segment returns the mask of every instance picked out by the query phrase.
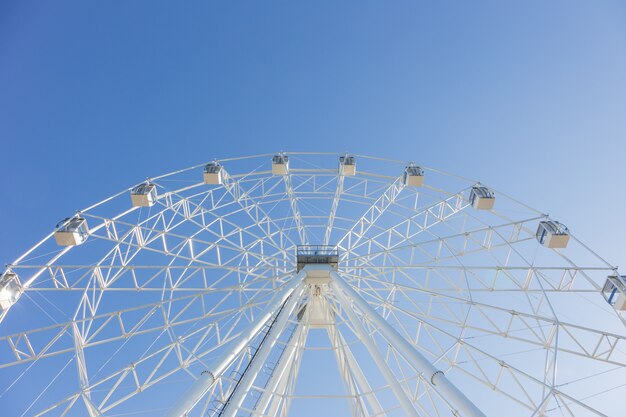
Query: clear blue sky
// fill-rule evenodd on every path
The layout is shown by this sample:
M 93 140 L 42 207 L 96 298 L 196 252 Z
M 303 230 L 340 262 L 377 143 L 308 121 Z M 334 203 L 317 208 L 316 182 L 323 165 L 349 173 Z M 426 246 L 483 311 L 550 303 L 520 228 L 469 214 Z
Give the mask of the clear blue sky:
M 626 3 L 622 1 L 471 1 L 260 2 L 54 1 L 0 0 L 0 153 L 3 157 L 0 178 L 0 262 L 9 263 L 49 232 L 59 220 L 145 178 L 217 158 L 278 151 L 347 151 L 409 160 L 479 180 L 517 198 L 567 224 L 575 235 L 626 273 L 624 208 L 626 204 Z
M 64 217 L 146 177 L 220 157 L 280 150 L 348 151 L 407 159 L 474 178 L 503 190 L 567 223 L 572 231 L 613 262 L 626 267 L 624 205 L 624 156 L 626 149 L 626 4 L 622 1 L 597 1 L 361 2 L 181 2 L 0 1 L 0 149 L 2 153 L 1 259 L 9 263 Z

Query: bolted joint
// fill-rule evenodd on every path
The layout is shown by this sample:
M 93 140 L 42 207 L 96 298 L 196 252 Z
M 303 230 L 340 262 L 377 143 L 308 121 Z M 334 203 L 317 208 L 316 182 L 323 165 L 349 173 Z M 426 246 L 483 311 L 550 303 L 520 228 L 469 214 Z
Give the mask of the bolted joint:
M 436 385 L 435 381 L 435 377 L 439 374 L 444 375 L 444 372 L 440 370 L 437 371 L 431 375 L 430 381 L 432 385 Z

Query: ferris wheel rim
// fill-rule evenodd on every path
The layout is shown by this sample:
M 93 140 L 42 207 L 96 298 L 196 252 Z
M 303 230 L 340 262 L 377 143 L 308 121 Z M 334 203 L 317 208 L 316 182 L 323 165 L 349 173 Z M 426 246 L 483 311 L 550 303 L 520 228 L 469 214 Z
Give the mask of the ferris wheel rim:
M 367 266 L 366 262 L 359 267 L 356 262 L 360 260 L 366 259 L 370 260 L 377 256 L 376 252 L 368 251 L 367 255 L 362 255 L 355 257 L 345 256 L 344 261 L 348 262 L 350 268 L 357 270 L 360 269 L 368 269 L 373 270 L 383 267 Z M 375 173 L 359 172 L 359 177 L 367 177 L 366 180 L 379 181 L 380 184 L 389 184 L 398 178 L 388 175 L 384 175 Z M 91 216 L 88 218 L 98 218 L 98 215 L 91 215 L 90 211 L 105 203 L 122 196 L 134 187 L 134 186 L 109 197 L 95 204 L 78 213 Z M 53 232 L 43 240 L 30 249 L 13 263 L 7 266 L 18 269 L 22 268 L 21 262 L 26 259 L 29 254 L 34 251 L 43 243 L 53 237 Z M 468 183 L 464 190 L 449 193 L 450 197 L 466 191 L 474 185 L 480 183 L 440 171 L 424 167 L 429 172 L 438 173 L 444 175 L 449 175 Z M 233 174 L 231 177 L 238 181 L 245 179 L 250 176 L 271 177 L 271 174 L 267 171 L 250 171 L 252 172 Z M 202 187 L 204 184 L 199 182 L 166 192 L 166 194 L 160 195 L 159 198 L 165 198 L 166 195 L 176 197 L 180 190 L 189 191 L 193 189 Z M 537 216 L 523 219 L 523 223 L 547 218 L 547 216 L 519 202 L 496 190 L 497 194 L 510 199 L 533 211 Z M 199 169 L 206 164 L 193 165 L 194 166 L 152 178 L 151 181 L 162 180 L 165 178 L 178 174 Z M 455 236 L 435 234 L 428 230 L 424 230 L 426 235 L 433 233 L 432 240 L 451 239 L 476 232 L 472 230 L 467 230 Z M 222 162 L 234 162 L 247 160 L 257 158 L 263 158 L 272 156 L 274 154 L 262 154 L 235 158 L 226 158 L 217 161 Z M 581 242 L 573 236 L 574 241 L 580 244 L 592 254 L 605 264 L 605 267 L 596 267 L 600 270 L 604 271 L 615 270 L 615 268 L 609 264 L 603 259 L 588 248 Z M 366 156 L 357 154 L 356 157 L 365 159 L 370 158 L 374 160 L 391 163 L 402 166 L 408 164 L 408 162 L 383 158 Z M 341 272 L 346 278 L 347 283 L 356 280 L 363 280 L 367 278 L 363 275 L 355 274 L 346 270 Z M 310 155 L 323 156 L 334 155 L 336 156 L 342 154 L 330 153 L 285 152 L 284 155 L 302 155 L 306 156 Z M 335 226 L 337 230 L 343 234 L 345 232 L 342 238 L 337 241 L 339 246 L 351 232 L 352 228 L 348 229 L 341 224 L 340 226 Z M 472 300 L 472 290 L 468 285 L 469 300 L 462 298 L 457 298 L 458 301 L 463 300 L 470 303 L 469 306 L 480 306 L 481 303 Z M 72 249 L 74 247 L 69 247 L 60 251 L 53 259 L 50 263 L 53 264 Z M 111 218 L 114 220 L 121 219 L 136 209 L 136 207 L 124 211 Z M 319 174 L 333 178 L 338 176 L 335 170 L 326 170 L 327 172 Z M 313 171 L 308 171 L 304 170 L 300 171 L 294 168 L 293 173 L 296 175 L 311 175 Z M 477 267 L 470 265 L 466 265 L 459 261 L 459 268 L 466 270 L 473 270 Z M 287 231 L 286 235 L 290 235 L 299 227 L 293 224 L 285 229 Z M 451 300 L 455 298 L 449 294 L 443 294 L 439 291 L 434 292 L 437 297 L 447 297 Z M 282 251 L 283 255 L 287 256 L 287 247 L 279 247 L 277 244 L 268 244 L 274 245 L 277 250 Z M 344 255 L 351 255 L 351 250 L 355 250 L 366 243 L 361 243 L 361 246 L 350 246 L 351 249 L 346 251 Z M 467 325 L 467 321 L 469 316 L 470 307 L 467 311 L 467 315 L 460 329 L 465 329 Z M 374 303 L 377 306 L 384 306 L 386 302 L 383 297 Z M 425 267 L 433 269 L 438 268 L 444 268 L 444 266 L 435 264 L 425 265 Z M 390 249 L 380 249 L 378 255 L 384 254 L 388 254 L 393 251 Z M 288 247 L 292 248 L 298 246 L 297 242 L 288 238 L 290 242 Z M 207 265 L 206 268 L 216 268 L 227 269 L 228 266 Z M 563 259 L 571 263 L 572 269 L 577 268 L 576 264 L 563 255 Z M 405 250 L 409 247 L 396 246 L 392 248 L 397 251 Z M 130 223 L 125 223 L 122 221 L 118 221 L 118 224 L 129 227 L 135 227 Z M 170 233 L 171 237 L 182 238 L 189 236 L 179 235 L 175 233 Z M 343 218 L 338 215 L 338 219 L 342 221 L 355 220 L 354 218 Z M 373 206 L 372 200 L 361 203 L 365 206 Z M 402 266 L 391 265 L 386 268 L 402 269 Z M 499 266 L 489 267 L 485 266 L 484 268 L 490 268 L 496 270 L 503 269 Z M 383 233 L 381 230 L 380 234 L 370 238 L 370 243 Z M 263 254 L 269 260 L 275 261 L 279 258 L 271 258 L 271 256 Z M 36 277 L 27 282 L 26 288 L 34 281 Z M 254 278 L 250 282 L 251 286 L 257 283 Z M 563 326 L 566 328 L 572 324 L 564 322 Z M 613 337 L 621 337 L 621 335 L 608 333 Z M 199 244 L 208 244 L 208 242 L 198 240 Z M 369 290 L 365 289 L 362 294 L 369 294 Z M 529 263 L 529 267 L 533 268 L 532 262 L 524 261 Z M 543 285 L 541 280 L 537 280 L 539 286 Z M 436 330 L 437 325 L 428 324 Z M 541 291 L 546 295 L 546 290 L 541 287 Z M 396 216 L 401 217 L 402 215 L 399 210 Z M 504 239 L 507 245 L 512 246 L 511 243 Z M 103 217 L 100 219 L 104 222 L 108 219 Z M 286 278 L 289 274 L 283 274 L 282 278 Z M 173 301 L 173 291 L 169 299 Z M 154 268 L 159 268 L 163 265 L 155 265 Z M 429 242 L 420 242 L 419 244 L 424 245 Z M 563 267 L 554 267 L 562 271 Z M 372 286 L 371 292 L 377 292 Z M 260 242 L 263 238 L 262 236 L 258 236 Z M 438 204 L 446 200 L 442 198 Z M 531 234 L 534 231 L 525 230 Z M 433 189 L 433 193 L 436 194 L 437 190 Z M 475 218 L 474 220 L 479 223 L 479 219 Z M 491 227 L 488 223 L 483 226 Z M 280 282 L 281 276 L 276 277 Z M 545 296 L 549 304 L 549 297 Z M 448 336 L 454 338 L 454 335 L 450 334 Z M 379 280 L 378 283 L 381 284 L 384 282 Z M 535 315 L 534 318 L 540 317 L 539 315 Z M 102 222 L 102 225 L 95 227 L 104 227 Z M 473 216 L 469 213 L 468 218 Z M 512 222 L 518 224 L 520 221 Z M 355 199 L 355 204 L 359 203 Z M 424 211 L 428 212 L 428 207 Z M 393 209 L 388 212 L 393 213 Z M 357 224 L 355 221 L 353 228 Z M 354 266 L 349 264 L 354 262 Z M 544 382 L 544 386 L 549 386 Z M 507 218 L 503 215 L 502 219 Z M 411 243 L 410 238 L 407 242 Z M 446 331 L 439 329 L 444 333 Z M 240 226 L 241 230 L 245 230 Z M 376 280 L 371 281 L 376 283 Z M 260 280 L 262 278 L 255 278 Z M 565 392 L 563 395 L 566 396 Z

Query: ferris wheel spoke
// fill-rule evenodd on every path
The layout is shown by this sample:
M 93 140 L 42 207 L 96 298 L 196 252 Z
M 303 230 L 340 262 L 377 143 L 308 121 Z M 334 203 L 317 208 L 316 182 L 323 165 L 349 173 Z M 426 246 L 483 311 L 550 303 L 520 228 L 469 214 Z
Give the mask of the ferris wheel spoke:
M 390 186 L 383 182 L 380 187 L 370 186 L 369 182 L 366 181 L 361 178 L 352 180 L 346 186 L 346 176 L 340 172 L 337 176 L 334 193 L 332 194 L 331 205 L 329 213 L 324 213 L 323 217 L 327 219 L 323 241 L 325 246 L 331 242 L 331 236 L 335 230 L 341 232 L 342 229 L 337 227 L 337 220 L 343 220 L 349 227 L 335 245 L 341 247 L 341 242 L 345 239 L 349 230 L 357 227 L 359 225 L 352 219 L 341 218 L 337 216 L 340 201 L 343 200 L 345 205 L 353 204 L 366 207 L 366 212 L 362 217 L 363 221 L 369 212 L 375 210 L 380 210 L 376 213 L 376 217 L 380 217 L 391 202 L 383 202 L 381 207 L 376 205 L 389 194 Z M 395 195 L 392 194 L 389 196 L 395 200 Z M 382 187 L 382 192 L 378 190 Z M 370 221 L 370 225 L 374 223 Z
M 204 256 L 210 251 L 216 253 L 217 261 L 219 265 L 229 262 L 220 262 L 222 253 L 228 254 L 229 250 L 238 254 L 244 253 L 262 260 L 266 258 L 272 259 L 270 256 L 253 252 L 240 244 L 228 241 L 226 237 L 216 232 L 211 232 L 213 238 L 218 240 L 208 240 L 196 238 L 201 233 L 207 232 L 212 224 L 204 224 L 196 223 L 191 219 L 184 219 L 175 224 L 170 228 L 159 229 L 152 227 L 147 227 L 100 217 L 107 226 L 104 233 L 100 235 L 94 233 L 93 236 L 104 240 L 122 244 L 135 249 L 150 249 L 150 245 L 157 244 L 159 252 L 169 255 L 185 250 L 187 254 L 186 259 L 202 262 L 198 257 Z M 175 233 L 174 228 L 184 223 L 190 223 L 199 227 L 194 233 L 188 236 Z M 130 230 L 120 238 L 118 228 Z M 124 260 L 125 255 L 120 252 L 119 256 Z M 249 245 L 257 244 L 258 238 Z M 234 232 L 240 234 L 241 230 Z M 281 258 L 273 258 L 277 260 Z
M 381 196 L 376 199 L 367 209 L 363 215 L 357 220 L 337 243 L 337 247 L 353 248 L 376 222 L 379 217 L 391 206 L 396 202 L 397 198 L 405 185 L 398 179 L 391 183 Z
M 272 295 L 274 290 L 266 279 L 263 285 L 255 288 L 253 294 L 246 303 L 231 308 L 221 308 L 224 304 L 248 286 L 257 284 L 250 282 L 242 286 L 208 289 L 180 297 L 167 299 L 140 306 L 90 316 L 86 314 L 70 321 L 52 326 L 30 330 L 0 338 L 0 345 L 4 345 L 0 368 L 28 362 L 72 351 L 72 333 L 75 325 L 79 326 L 83 348 L 124 340 L 133 336 L 190 325 L 202 320 L 215 320 L 256 308 L 266 302 L 262 299 Z M 203 299 L 210 294 L 223 294 L 220 299 L 211 298 L 208 303 Z
M 540 379 L 534 378 L 534 380 L 545 388 L 551 389 L 552 390 L 554 386 L 554 382 L 552 382 L 552 385 L 544 380 L 543 383 Z M 491 388 L 494 388 L 489 385 L 494 385 L 493 383 L 493 379 L 489 380 L 491 379 L 485 377 L 482 381 Z M 462 343 L 459 343 L 465 346 L 466 345 L 471 345 L 471 343 L 466 339 L 464 339 Z M 447 335 L 451 340 L 455 340 L 455 336 L 448 333 Z M 447 333 L 443 330 L 436 327 L 438 326 L 434 326 L 437 332 L 438 331 L 443 333 Z M 472 370 L 474 371 L 469 372 L 473 377 L 477 374 L 476 370 Z M 516 395 L 510 395 L 511 399 L 515 399 L 517 401 L 518 396 Z M 558 351 L 557 350 L 557 347 L 554 346 L 550 349 L 554 352 Z M 459 360 L 455 359 L 450 363 L 453 365 Z M 421 323 L 425 323 L 425 318 L 421 318 Z M 510 364 L 505 364 L 506 368 L 511 368 Z M 559 351 L 563 350 L 562 345 L 560 348 L 559 346 Z M 433 317 L 429 317 L 428 320 L 431 321 Z M 381 299 L 379 302 L 382 303 L 385 301 Z M 578 352 L 568 352 L 571 353 L 577 353 L 581 354 Z M 531 405 L 528 405 L 527 409 L 528 408 L 530 409 Z M 429 323 L 429 326 L 432 326 L 432 323 Z M 566 324 L 564 324 L 564 326 L 569 326 Z M 523 374 L 527 377 L 529 375 Z M 406 313 L 406 310 L 402 312 Z M 435 353 L 437 352 L 433 352 L 433 354 Z M 397 310 L 399 309 L 394 309 Z
M 453 370 L 459 370 L 468 376 L 481 382 L 487 387 L 504 395 L 522 405 L 530 411 L 541 407 L 536 400 L 540 390 L 555 396 L 568 396 L 557 390 L 553 379 L 545 378 L 540 378 L 533 376 L 513 365 L 477 347 L 472 343 L 472 339 L 465 339 L 456 344 L 459 348 L 453 358 L 442 357 L 443 360 L 447 361 Z M 604 415 L 576 399 L 576 404 L 599 415 Z M 547 350 L 554 353 L 563 349 L 553 346 Z M 465 360 L 459 359 L 459 349 L 465 353 Z M 487 367 L 480 364 L 485 361 L 491 362 L 493 366 Z M 534 386 L 533 393 L 529 392 L 529 383 Z M 434 326 L 439 332 L 446 333 L 445 331 Z M 526 401 L 521 401 L 520 398 L 526 398 Z M 448 337 L 454 338 L 453 334 Z M 477 354 L 482 357 L 476 358 Z M 508 377 L 508 381 L 504 380 Z
M 174 191 L 169 191 L 163 198 L 165 201 L 165 207 L 172 207 L 178 205 L 182 202 L 192 207 L 187 217 L 191 218 L 200 217 L 203 229 L 219 221 L 218 237 L 224 235 L 225 227 L 233 230 L 226 235 L 238 235 L 241 241 L 241 235 L 238 231 L 243 231 L 252 236 L 257 240 L 262 241 L 267 245 L 274 247 L 277 251 L 285 253 L 284 245 L 280 245 L 275 242 L 274 236 L 282 233 L 280 229 L 269 232 L 259 224 L 254 216 L 250 215 L 250 208 L 240 202 L 240 198 L 235 196 L 226 187 L 221 187 L 190 196 L 184 196 L 180 194 L 178 190 Z M 239 225 L 229 220 L 229 218 L 238 214 L 239 212 L 246 213 L 254 222 L 246 226 Z M 235 205 L 239 208 L 222 215 L 216 214 L 231 205 Z M 217 190 L 224 190 L 224 196 L 220 197 L 214 195 Z M 255 230 L 263 232 L 263 239 L 252 232 Z M 194 202 L 192 198 L 201 198 L 199 203 Z M 179 202 L 175 202 L 172 197 L 176 197 Z M 213 220 L 206 221 L 206 217 Z M 265 238 L 270 241 L 264 241 Z
M 323 245 L 328 245 L 330 240 L 331 233 L 333 229 L 333 225 L 339 204 L 340 198 L 343 192 L 345 177 L 342 173 L 338 173 L 337 178 L 337 183 L 330 210 L 328 217 L 328 221 L 326 226 L 323 241 Z
M 228 253 L 229 247 L 223 248 L 218 243 L 198 240 L 194 237 L 208 229 L 209 224 L 199 224 L 190 218 L 190 209 L 185 200 L 181 200 L 182 214 L 178 214 L 185 219 L 179 222 L 188 221 L 198 226 L 198 230 L 188 237 L 176 235 L 170 231 L 160 230 L 149 228 L 147 234 L 153 233 L 152 240 L 162 243 L 163 248 L 162 253 L 177 259 L 183 260 L 189 263 L 203 263 L 197 258 L 212 250 L 216 251 L 217 262 L 221 264 L 231 262 L 238 257 L 242 257 L 248 264 L 248 258 L 254 256 L 261 262 L 268 262 L 264 254 L 257 254 L 244 247 L 237 248 L 235 243 L 235 252 L 230 254 L 236 258 L 223 260 L 223 256 Z M 116 248 L 120 263 L 126 264 L 143 250 L 154 250 L 148 246 L 151 242 L 143 236 L 142 229 L 136 226 L 125 224 L 133 233 L 126 233 L 130 237 L 128 242 L 117 241 Z M 111 227 L 106 226 L 107 236 L 102 238 L 114 239 L 118 236 L 114 221 Z M 95 311 L 103 294 L 99 291 L 96 298 L 90 307 Z M 97 276 L 91 276 L 95 287 L 104 287 L 105 282 L 96 280 Z M 123 256 L 119 247 L 126 242 L 127 250 Z M 176 245 L 168 249 L 167 240 L 172 241 L 173 238 Z M 219 223 L 222 234 L 219 239 L 224 239 L 223 224 Z M 110 281 L 115 281 L 118 276 L 114 275 Z M 161 223 L 167 228 L 165 219 Z M 181 255 L 184 250 L 189 256 Z M 115 262 L 115 257 L 111 258 L 111 263 Z M 177 226 L 170 223 L 170 227 L 174 228 Z M 197 244 L 195 252 L 193 243 Z M 240 238 L 242 242 L 241 232 L 239 228 Z M 88 301 L 85 296 L 82 301 Z M 173 205 L 170 205 L 169 209 L 173 209 Z M 130 248 L 134 249 L 131 255 Z M 134 237 L 135 244 L 132 243 Z
M 484 251 L 488 252 L 498 248 L 507 247 L 511 245 L 533 239 L 535 236 L 522 235 L 520 232 L 525 224 L 540 219 L 535 217 L 518 221 L 492 226 L 469 230 L 462 230 L 456 233 L 441 236 L 436 234 L 430 239 L 419 242 L 413 242 L 406 244 L 399 243 L 391 247 L 383 246 L 379 249 L 369 251 L 365 254 L 347 258 L 348 268 L 352 267 L 357 268 L 367 262 L 372 262 L 395 253 L 397 264 L 390 263 L 397 267 L 427 265 L 435 262 L 439 265 L 441 261 L 450 260 L 456 260 L 458 256 L 471 254 Z M 402 236 L 405 242 L 410 242 L 410 236 Z M 428 233 L 427 229 L 422 230 Z M 500 232 L 496 236 L 496 231 Z
M 435 321 L 447 325 L 451 324 L 465 329 L 480 332 L 484 334 L 514 340 L 541 347 L 555 347 L 557 332 L 560 336 L 559 351 L 594 360 L 622 366 L 626 366 L 626 335 L 602 331 L 576 324 L 562 321 L 551 317 L 528 313 L 470 300 L 456 296 L 382 282 L 382 284 L 394 290 L 396 302 L 390 304 L 388 299 L 381 297 L 377 288 L 357 289 L 384 310 L 395 311 L 406 317 L 422 323 Z M 480 320 L 467 320 L 448 308 L 451 303 L 446 303 L 443 310 L 432 309 L 430 305 L 433 301 L 441 298 L 449 300 L 454 304 L 463 305 L 480 315 Z M 429 304 L 424 305 L 424 301 L 416 301 L 410 296 L 411 292 L 425 294 L 430 297 Z M 396 303 L 408 303 L 410 307 L 399 308 Z M 401 318 L 396 318 L 399 325 L 405 321 Z M 400 300 L 398 294 L 405 295 Z
M 353 270 L 353 274 L 363 275 L 363 269 L 368 269 L 382 271 L 374 275 L 383 276 L 386 270 L 392 271 L 395 277 L 399 273 L 406 275 L 403 271 L 416 273 L 426 270 L 426 281 L 432 271 L 440 278 L 446 278 L 446 271 L 457 270 L 481 285 L 477 287 L 468 287 L 470 291 L 501 290 L 512 290 L 517 289 L 527 292 L 599 292 L 599 283 L 589 276 L 590 272 L 601 271 L 612 272 L 604 267 L 581 267 L 577 266 L 547 267 L 539 267 L 528 263 L 519 267 L 508 265 L 511 261 L 508 256 L 501 260 L 493 256 L 495 265 L 491 266 L 471 266 L 461 263 L 462 258 L 476 253 L 483 252 L 490 253 L 500 247 L 506 247 L 532 239 L 531 237 L 525 238 L 514 231 L 515 240 L 510 238 L 502 243 L 494 243 L 491 237 L 481 238 L 482 242 L 489 241 L 488 245 L 484 243 L 474 249 L 463 241 L 470 238 L 475 233 L 469 232 L 452 237 L 462 239 L 455 244 L 461 250 L 456 250 L 449 244 L 445 244 L 446 252 L 442 252 L 444 246 L 439 239 L 430 240 L 424 244 L 410 245 L 403 248 L 408 252 L 404 260 L 400 255 L 390 258 L 386 252 L 378 252 L 368 258 L 379 257 L 381 262 L 374 264 L 368 259 L 368 264 L 354 267 L 348 266 L 348 271 Z M 423 252 L 424 262 L 416 263 L 416 249 Z M 459 265 L 445 264 L 447 260 L 459 262 Z M 514 226 L 518 231 L 520 224 L 509 224 L 505 227 Z M 488 272 L 494 277 L 484 276 Z M 429 246 L 433 247 L 430 251 L 425 250 Z M 483 228 L 479 233 L 487 231 Z M 445 257 L 445 253 L 452 254 Z M 580 277 L 584 278 L 581 283 Z
M 294 188 L 292 182 L 292 175 L 289 171 L 287 175 L 283 176 L 287 195 L 289 200 L 291 211 L 299 236 L 301 245 L 305 245 L 309 242 L 307 234 L 307 229 L 304 227 L 302 218 L 299 207 L 298 200 L 294 192 Z
M 251 245 L 257 242 L 262 242 L 264 238 L 272 237 L 266 233 L 263 238 L 253 233 L 254 229 L 258 229 L 258 224 L 253 224 L 243 227 L 232 222 L 227 217 L 216 214 L 213 210 L 218 208 L 214 206 L 215 201 L 211 200 L 212 206 L 207 209 L 201 204 L 196 203 L 187 197 L 179 195 L 175 192 L 169 192 L 164 199 L 164 211 L 168 209 L 192 224 L 198 226 L 198 230 L 190 237 L 194 237 L 198 234 L 205 231 L 213 237 L 217 239 L 216 243 L 222 241 L 232 245 L 233 248 L 241 248 L 244 246 L 241 242 L 249 240 L 243 237 L 248 236 L 253 239 Z M 270 240 L 266 245 L 275 248 L 277 252 L 285 253 L 285 249 L 277 245 Z M 163 217 L 160 222 L 164 225 L 169 224 Z M 228 240 L 232 237 L 237 238 L 238 242 Z M 169 231 L 173 229 L 171 226 L 164 227 Z M 172 197 L 176 197 L 179 201 L 174 201 Z M 231 215 L 237 213 L 231 211 Z M 207 200 L 203 197 L 202 202 Z M 199 217 L 200 221 L 195 220 Z M 183 224 L 182 221 L 177 224 Z M 245 211 L 243 207 L 241 210 Z
M 611 271 L 593 267 L 562 268 L 544 267 L 513 266 L 505 267 L 420 265 L 395 268 L 382 266 L 361 267 L 352 273 L 342 272 L 354 279 L 368 280 L 384 283 L 393 282 L 410 286 L 417 289 L 434 291 L 438 293 L 459 293 L 469 289 L 474 294 L 483 293 L 487 294 L 502 293 L 536 294 L 543 295 L 551 293 L 599 294 L 598 289 L 590 286 L 587 280 L 577 283 L 577 278 L 585 274 Z M 542 287 L 535 281 L 541 280 L 546 284 Z
M 346 254 L 353 254 L 358 248 L 362 248 L 368 252 L 373 250 L 373 245 L 386 251 L 399 245 L 403 242 L 408 241 L 423 232 L 446 220 L 465 209 L 469 204 L 464 197 L 464 193 L 461 192 L 438 202 L 422 210 L 378 234 L 366 239 L 364 235 L 358 234 L 355 242 L 351 242 L 351 248 L 343 248 Z
M 274 236 L 279 235 L 284 238 L 285 236 L 281 229 L 276 226 L 274 222 L 269 222 L 269 218 L 265 221 L 260 222 L 258 216 L 254 216 L 250 213 L 256 211 L 246 204 L 242 204 L 243 197 L 239 194 L 244 191 L 237 185 L 237 181 L 227 175 L 227 185 L 229 180 L 231 183 L 229 186 L 225 185 L 226 194 L 232 199 L 232 204 L 237 205 L 241 209 L 228 212 L 229 217 L 235 215 L 240 211 L 244 213 L 252 220 L 252 224 L 243 227 L 231 221 L 225 216 L 220 216 L 215 213 L 217 207 L 214 207 L 215 202 L 211 199 L 211 204 L 208 208 L 203 205 L 207 199 L 203 198 L 199 204 L 186 197 L 176 194 L 176 192 L 171 192 L 169 196 L 171 206 L 171 195 L 175 196 L 181 201 L 185 202 L 195 208 L 191 214 L 196 214 L 200 215 L 201 219 L 202 228 L 206 228 L 212 225 L 216 222 L 219 222 L 219 228 L 217 232 L 217 238 L 225 235 L 239 237 L 239 241 L 243 241 L 242 231 L 253 237 L 255 241 L 262 242 L 267 246 L 275 248 L 277 252 L 287 255 L 286 249 L 283 245 L 275 243 Z M 225 225 L 227 229 L 233 229 L 230 233 L 224 234 Z M 206 215 L 210 218 L 215 219 L 207 223 L 205 220 Z M 262 237 L 252 232 L 257 231 L 262 232 Z M 270 230 L 272 225 L 275 226 L 274 230 Z M 266 223 L 267 229 L 262 225 Z M 186 216 L 192 218 L 196 216 Z
M 258 265 L 225 267 L 200 265 L 189 263 L 184 265 L 84 265 L 64 265 L 58 264 L 53 266 L 39 265 L 20 265 L 12 269 L 16 271 L 42 268 L 47 271 L 46 278 L 40 280 L 37 285 L 24 289 L 24 293 L 47 293 L 71 291 L 82 291 L 89 287 L 90 283 L 87 279 L 95 274 L 97 280 L 107 282 L 98 288 L 98 291 L 109 292 L 129 291 L 138 292 L 169 292 L 202 291 L 216 286 L 223 283 L 230 284 L 230 277 L 234 275 L 243 275 L 247 277 L 245 281 L 281 277 L 277 272 L 277 268 L 269 268 Z M 71 282 L 67 277 L 76 273 L 81 274 Z M 127 280 L 124 287 L 120 281 Z M 212 277 L 208 277 L 208 273 L 212 273 Z M 195 280 L 199 282 L 189 282 Z
M 60 401 L 54 405 L 43 410 L 35 415 L 44 415 L 64 404 L 68 404 L 66 413 L 76 405 L 76 399 L 81 398 L 84 390 L 98 391 L 103 398 L 96 408 L 100 413 L 104 413 L 131 399 L 144 390 L 177 372 L 183 369 L 182 367 L 171 369 L 157 378 L 150 379 L 155 373 L 159 371 L 161 365 L 167 359 L 175 356 L 172 352 L 175 348 L 175 342 L 148 355 L 143 356 L 141 359 L 125 367 L 95 381 L 90 381 L 89 385 L 83 388 L 78 392 Z M 149 361 L 157 362 L 157 366 L 149 368 L 145 375 L 141 372 L 136 371 L 136 367 L 142 367 L 144 363 Z
M 177 339 L 146 352 L 126 366 L 105 376 L 89 382 L 81 391 L 90 390 L 98 393 L 97 409 L 104 414 L 130 400 L 145 390 L 165 381 L 181 372 L 188 372 L 188 368 L 194 364 L 203 360 L 203 358 L 227 346 L 241 334 L 238 329 L 240 319 L 232 320 L 232 313 L 225 312 L 222 326 L 217 321 L 205 328 L 198 328 Z M 208 341 L 214 341 L 208 348 L 204 347 Z M 190 349 L 184 346 L 194 340 Z
M 251 190 L 246 190 L 241 186 L 240 181 L 227 175 L 225 181 L 224 186 L 228 191 L 232 197 L 244 210 L 248 214 L 252 220 L 261 230 L 265 230 L 264 226 L 268 229 L 267 236 L 272 242 L 274 233 L 269 231 L 273 228 L 280 235 L 283 242 L 283 247 L 288 243 L 293 246 L 298 246 L 290 237 L 284 234 L 280 226 L 276 224 L 259 203 L 256 198 L 252 196 L 252 191 L 258 187 L 258 185 Z M 267 190 L 262 190 L 261 199 L 265 194 Z

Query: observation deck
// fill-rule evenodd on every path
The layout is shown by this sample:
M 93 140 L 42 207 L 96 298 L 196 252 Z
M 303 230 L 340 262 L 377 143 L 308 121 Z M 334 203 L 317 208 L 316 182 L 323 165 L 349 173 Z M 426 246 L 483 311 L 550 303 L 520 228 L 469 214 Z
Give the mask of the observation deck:
M 338 254 L 338 250 L 335 246 L 327 245 L 299 245 L 297 248 L 297 271 L 299 272 L 308 264 L 325 264 L 331 266 L 332 270 L 337 270 L 339 257 Z

